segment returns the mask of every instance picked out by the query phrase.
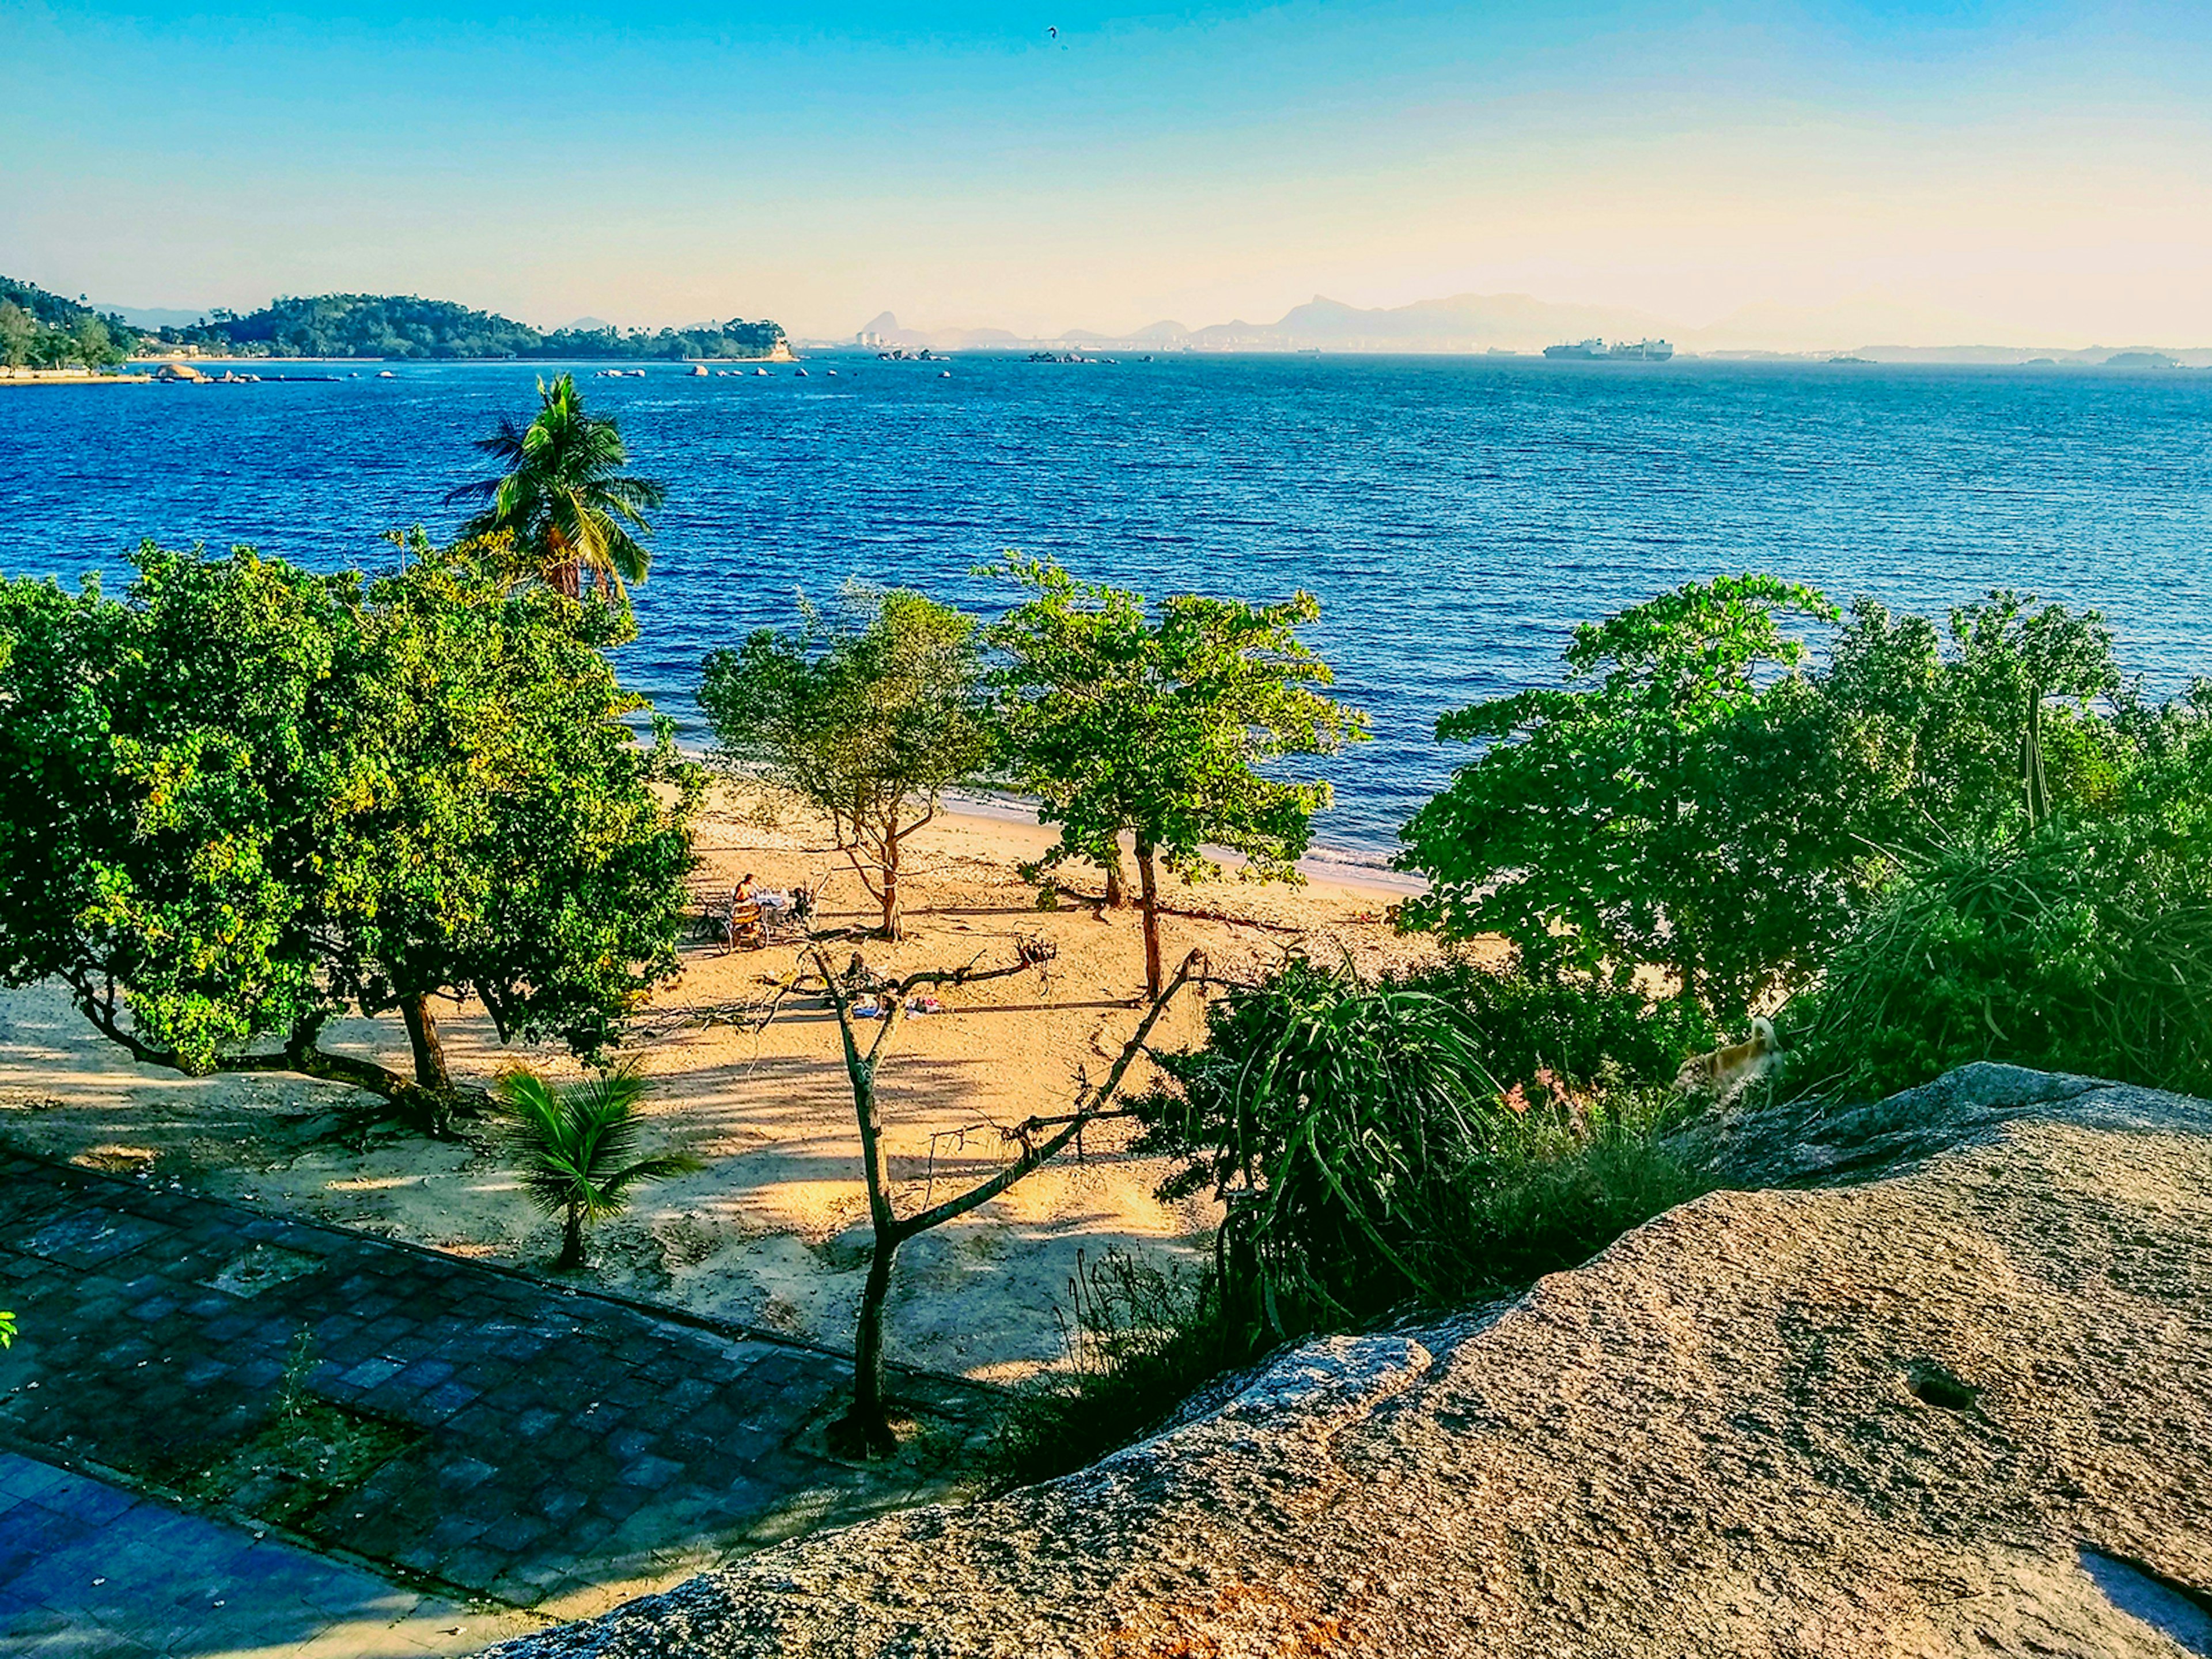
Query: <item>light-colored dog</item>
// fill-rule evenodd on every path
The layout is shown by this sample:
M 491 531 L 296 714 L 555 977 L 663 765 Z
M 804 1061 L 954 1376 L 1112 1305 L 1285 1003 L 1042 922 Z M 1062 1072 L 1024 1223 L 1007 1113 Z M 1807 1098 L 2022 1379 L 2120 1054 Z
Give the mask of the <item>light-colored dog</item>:
M 1677 1086 L 1684 1091 L 1730 1097 L 1771 1068 L 1780 1054 L 1779 1044 L 1772 1023 L 1764 1016 L 1753 1018 L 1751 1036 L 1747 1041 L 1693 1057 L 1684 1064 L 1677 1076 Z

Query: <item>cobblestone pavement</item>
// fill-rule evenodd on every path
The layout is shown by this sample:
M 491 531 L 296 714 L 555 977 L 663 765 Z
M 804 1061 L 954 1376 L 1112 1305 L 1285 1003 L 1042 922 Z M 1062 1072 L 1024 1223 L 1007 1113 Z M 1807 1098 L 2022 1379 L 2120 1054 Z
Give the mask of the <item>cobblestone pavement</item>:
M 11 1453 L 0 1452 L 0 1652 L 26 1659 L 187 1659 L 250 1654 L 274 1659 L 409 1659 L 465 1653 L 538 1625 L 530 1616 L 472 1608 L 386 1582 L 358 1567 L 330 1560 L 240 1526 L 181 1512 L 112 1485 Z
M 289 1520 L 301 1539 L 397 1570 L 395 1578 L 575 1617 L 743 1550 L 930 1498 L 985 1431 L 986 1395 L 952 1381 L 907 1373 L 894 1382 L 924 1426 L 909 1456 L 870 1469 L 830 1458 L 821 1432 L 849 1386 L 849 1362 L 812 1349 L 696 1322 L 436 1253 L 0 1151 L 0 1305 L 16 1311 L 23 1334 L 0 1361 L 0 1437 L 36 1454 L 92 1461 L 155 1486 L 179 1486 L 270 1421 L 295 1342 L 309 1333 L 308 1393 L 377 1421 L 398 1449 L 353 1485 Z M 269 1495 L 245 1491 L 233 1500 L 255 1513 Z

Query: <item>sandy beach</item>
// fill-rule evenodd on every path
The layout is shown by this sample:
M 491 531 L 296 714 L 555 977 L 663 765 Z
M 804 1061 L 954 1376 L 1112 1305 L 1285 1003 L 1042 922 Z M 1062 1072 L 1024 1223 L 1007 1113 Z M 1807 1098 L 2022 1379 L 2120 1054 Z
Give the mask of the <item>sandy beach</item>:
M 644 1190 L 631 1213 L 598 1230 L 589 1277 L 600 1285 L 847 1347 L 869 1237 L 851 1108 L 834 1018 L 819 999 L 791 999 L 759 1030 L 758 1013 L 802 957 L 796 944 L 732 951 L 705 939 L 686 945 L 684 972 L 639 1016 L 633 1048 L 655 1083 L 648 1104 L 653 1139 L 705 1160 L 702 1172 Z M 550 1271 L 556 1230 L 526 1205 L 488 1134 L 442 1144 L 391 1124 L 361 1128 L 365 1095 L 300 1079 L 264 1075 L 193 1079 L 137 1063 L 94 1034 L 57 986 L 0 993 L 0 1135 L 30 1151 L 538 1271 Z M 1062 1109 L 1084 1076 L 1098 1077 L 1139 1018 L 1143 954 L 1136 912 L 1103 912 L 1097 872 L 1069 871 L 1059 908 L 1043 911 L 1016 867 L 1047 847 L 1050 833 L 1006 803 L 963 802 L 909 841 L 908 940 L 838 944 L 886 972 L 1011 961 L 1018 936 L 1042 935 L 1058 952 L 1044 971 L 941 994 L 942 1011 L 908 1020 L 879 1083 L 902 1207 L 963 1187 L 1002 1161 L 1001 1125 Z M 1086 1139 L 1084 1158 L 1048 1167 L 963 1220 L 921 1237 L 902 1251 L 888 1329 L 894 1358 L 979 1378 L 1014 1381 L 1060 1355 L 1054 1304 L 1080 1256 L 1120 1247 L 1173 1261 L 1200 1249 L 1214 1219 L 1204 1200 L 1164 1206 L 1152 1195 L 1165 1166 L 1125 1152 L 1126 1126 L 1110 1122 Z M 1224 879 L 1166 890 L 1168 959 L 1202 946 L 1220 976 L 1250 975 L 1291 949 L 1374 969 L 1416 959 L 1432 947 L 1396 936 L 1383 918 L 1403 879 L 1324 860 L 1303 887 Z M 874 907 L 817 824 L 762 822 L 754 805 L 717 793 L 699 828 L 703 882 L 726 884 L 749 872 L 769 890 L 828 878 L 819 927 L 870 925 Z M 440 1016 L 456 1073 L 481 1082 L 518 1058 L 572 1076 L 575 1066 L 555 1052 L 501 1050 L 480 1007 L 443 1005 Z M 337 1027 L 337 1044 L 405 1069 L 408 1044 L 397 1018 Z M 1191 998 L 1164 1022 L 1164 1047 L 1195 1042 L 1203 1014 Z

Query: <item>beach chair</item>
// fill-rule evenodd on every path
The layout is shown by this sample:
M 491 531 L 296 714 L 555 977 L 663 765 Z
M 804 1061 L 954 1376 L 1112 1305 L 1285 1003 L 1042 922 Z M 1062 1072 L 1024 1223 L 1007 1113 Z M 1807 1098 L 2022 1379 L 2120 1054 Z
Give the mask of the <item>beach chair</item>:
M 737 902 L 733 895 L 721 915 L 724 953 L 741 946 L 751 950 L 764 949 L 769 941 L 762 906 L 753 901 Z

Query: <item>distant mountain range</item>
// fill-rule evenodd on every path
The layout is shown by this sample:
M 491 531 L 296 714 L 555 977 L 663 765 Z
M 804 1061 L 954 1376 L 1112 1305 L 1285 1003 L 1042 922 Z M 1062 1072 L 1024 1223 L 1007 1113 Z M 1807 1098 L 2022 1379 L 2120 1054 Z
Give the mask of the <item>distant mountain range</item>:
M 1195 328 L 1166 320 L 1124 335 L 1076 328 L 1051 338 L 1031 338 L 996 328 L 908 328 L 886 311 L 858 331 L 856 341 L 890 348 L 980 350 L 1046 347 L 1123 350 L 1420 352 L 1531 352 L 1563 341 L 1668 339 L 1684 354 L 1731 356 L 1852 355 L 1876 361 L 2019 362 L 2041 357 L 2065 362 L 2103 363 L 2116 354 L 2165 356 L 2187 366 L 2212 366 L 2212 349 L 2043 345 L 2024 332 L 1958 313 L 1931 311 L 1871 292 L 1824 307 L 1747 307 L 1713 325 L 1692 329 L 1639 309 L 1542 301 L 1528 295 L 1462 295 L 1394 307 L 1363 309 L 1320 295 L 1269 324 L 1235 320 Z

